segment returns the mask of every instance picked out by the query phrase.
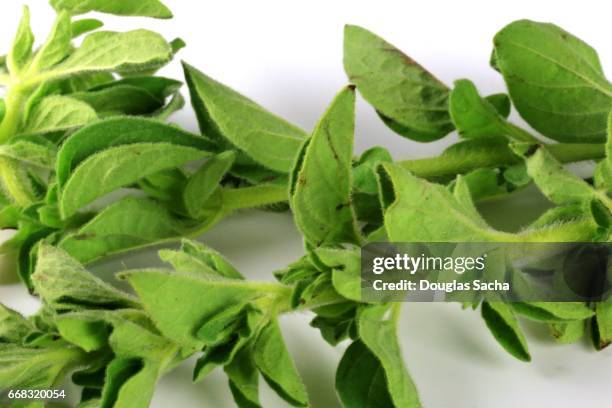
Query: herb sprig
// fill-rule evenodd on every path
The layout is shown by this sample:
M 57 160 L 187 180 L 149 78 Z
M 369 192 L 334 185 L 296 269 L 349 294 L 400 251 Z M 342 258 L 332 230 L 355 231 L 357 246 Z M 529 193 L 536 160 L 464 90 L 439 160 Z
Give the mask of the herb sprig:
M 309 406 L 308 393 L 283 340 L 277 317 L 296 311 L 312 311 L 312 325 L 331 346 L 349 341 L 336 373 L 336 389 L 343 406 L 422 407 L 416 388 L 404 365 L 397 335 L 400 304 L 363 302 L 360 287 L 360 246 L 369 242 L 610 242 L 612 235 L 612 86 L 606 79 L 594 49 L 555 25 L 523 20 L 509 24 L 495 36 L 491 65 L 504 77 L 509 93 L 481 96 L 473 82 L 462 78 L 449 87 L 379 36 L 357 26 L 345 27 L 344 66 L 352 85 L 341 90 L 309 134 L 184 62 L 183 69 L 202 135 L 191 134 L 162 121 L 181 104 L 178 82 L 151 74 L 170 59 L 183 42 L 167 42 L 156 33 L 140 30 L 123 33 L 96 32 L 101 23 L 94 20 L 73 20 L 73 16 L 93 10 L 118 14 L 170 18 L 171 12 L 158 1 L 51 1 L 60 14 L 47 43 L 33 53 L 27 10 L 0 78 L 8 87 L 0 133 L 0 172 L 5 195 L 0 217 L 3 227 L 20 227 L 17 236 L 3 245 L 3 251 L 18 251 L 21 277 L 44 303 L 40 313 L 28 319 L 2 306 L 0 312 L 0 387 L 49 388 L 73 371 L 72 382 L 83 387 L 82 407 L 147 407 L 158 378 L 195 354 L 194 381 L 203 380 L 215 367 L 223 367 L 238 407 L 259 407 L 259 375 L 286 401 L 295 406 Z M 123 292 L 91 275 L 81 264 L 119 252 L 196 235 L 237 209 L 272 206 L 279 209 L 287 201 L 305 244 L 305 255 L 274 275 L 279 283 L 249 281 L 215 250 L 185 239 L 180 250 L 163 249 L 158 255 L 173 268 L 126 271 L 117 274 L 130 285 L 134 293 Z M 563 344 L 580 340 L 589 331 L 597 350 L 612 343 L 612 302 L 583 303 L 533 302 L 511 303 L 476 296 L 463 306 L 480 310 L 483 320 L 503 348 L 520 361 L 532 359 L 520 320 L 526 318 L 548 326 L 553 337 Z M 386 149 L 377 146 L 356 157 L 353 151 L 356 90 L 373 106 L 385 124 L 401 136 L 421 142 L 437 140 L 456 130 L 462 139 L 437 157 L 394 162 Z M 507 196 L 533 182 L 554 207 L 516 233 L 493 229 L 479 213 L 478 201 Z M 565 169 L 563 163 L 597 160 L 593 177 L 585 180 Z M 539 135 L 508 120 L 512 106 Z M 112 192 L 132 192 L 99 209 L 94 204 Z M 91 31 L 79 48 L 71 45 L 72 33 Z

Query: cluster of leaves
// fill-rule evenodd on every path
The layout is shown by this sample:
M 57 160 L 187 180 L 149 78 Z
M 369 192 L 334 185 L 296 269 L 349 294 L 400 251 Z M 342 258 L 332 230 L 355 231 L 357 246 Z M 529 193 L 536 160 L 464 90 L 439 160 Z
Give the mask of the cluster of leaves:
M 612 233 L 612 86 L 604 76 L 596 52 L 576 37 L 551 24 L 517 20 L 495 36 L 491 65 L 502 74 L 510 93 L 482 97 L 473 83 L 463 79 L 448 87 L 392 45 L 362 27 L 346 26 L 344 65 L 352 85 L 341 90 L 310 135 L 185 63 L 185 76 L 202 135 L 194 135 L 159 121 L 180 104 L 165 99 L 179 87 L 150 74 L 169 59 L 180 43 L 159 43 L 167 60 L 147 43 L 157 34 L 96 32 L 41 69 L 45 45 L 32 54 L 26 19 L 6 60 L 8 92 L 0 136 L 6 131 L 5 148 L 29 152 L 2 156 L 0 172 L 7 197 L 0 217 L 4 227 L 20 227 L 16 237 L 4 245 L 4 250 L 18 250 L 21 277 L 45 303 L 40 312 L 29 320 L 8 309 L 0 310 L 0 381 L 0 387 L 48 388 L 78 367 L 71 380 L 83 387 L 82 407 L 147 407 L 159 377 L 190 356 L 199 355 L 193 378 L 201 381 L 214 367 L 223 367 L 238 407 L 259 407 L 258 374 L 288 403 L 308 407 L 308 394 L 283 341 L 278 322 L 279 314 L 308 309 L 315 315 L 311 323 L 331 346 L 350 341 L 336 373 L 336 389 L 344 407 L 421 407 L 417 391 L 403 363 L 397 337 L 399 304 L 370 304 L 361 299 L 359 246 L 369 242 L 610 242 Z M 234 210 L 288 201 L 305 243 L 305 256 L 275 274 L 280 283 L 250 282 L 215 251 L 187 240 L 180 250 L 162 250 L 159 256 L 174 269 L 129 271 L 118 274 L 133 288 L 135 295 L 122 292 L 90 275 L 81 265 L 107 255 L 200 232 Z M 518 319 L 524 317 L 546 324 L 560 342 L 578 341 L 590 327 L 595 346 L 600 349 L 612 342 L 612 302 L 584 303 L 523 302 L 510 304 L 494 299 L 475 298 L 468 306 L 479 308 L 492 334 L 509 353 L 522 360 L 531 359 Z M 415 141 L 433 141 L 457 130 L 462 139 L 435 158 L 394 162 L 389 152 L 378 146 L 355 158 L 353 150 L 356 89 L 376 110 L 386 125 L 399 134 Z M 554 206 L 516 234 L 493 229 L 479 213 L 476 201 L 507 195 L 533 182 Z M 91 10 L 169 18 L 168 10 L 155 0 L 133 2 L 58 0 L 52 2 L 73 28 L 70 16 Z M 133 88 L 160 89 L 159 106 L 146 110 L 140 101 L 129 110 L 116 108 L 116 95 Z M 126 77 L 72 92 L 64 82 L 101 75 L 101 70 Z M 594 177 L 585 180 L 564 169 L 564 163 L 597 159 Z M 530 125 L 555 143 L 546 142 L 508 120 L 512 105 Z M 131 192 L 99 210 L 94 203 L 126 187 Z M 95 113 L 86 120 L 75 120 L 86 115 L 59 112 L 77 103 Z M 70 98 L 45 114 L 43 100 Z M 122 88 L 104 103 L 103 93 Z M 112 43 L 120 58 L 100 44 Z M 43 156 L 50 163 L 40 171 Z
M 52 1 L 59 14 L 46 41 L 33 51 L 34 38 L 29 25 L 29 12 L 26 8 L 10 52 L 2 61 L 0 80 L 6 88 L 6 97 L 0 105 L 0 228 L 18 229 L 16 236 L 2 244 L 1 253 L 17 258 L 18 275 L 32 289 L 30 277 L 33 271 L 38 244 L 43 240 L 65 249 L 82 262 L 90 262 L 111 254 L 195 233 L 209 227 L 233 210 L 279 202 L 285 199 L 285 189 L 274 186 L 269 178 L 253 180 L 229 176 L 233 163 L 245 163 L 211 132 L 210 137 L 196 135 L 162 122 L 183 105 L 179 81 L 154 75 L 157 70 L 172 60 L 173 56 L 184 44 L 180 39 L 168 42 L 158 33 L 141 29 L 121 33 L 99 30 L 103 23 L 94 19 L 74 19 L 76 15 L 91 11 L 162 18 L 172 17 L 169 10 L 157 0 L 139 1 Z M 72 40 L 87 33 L 78 47 Z

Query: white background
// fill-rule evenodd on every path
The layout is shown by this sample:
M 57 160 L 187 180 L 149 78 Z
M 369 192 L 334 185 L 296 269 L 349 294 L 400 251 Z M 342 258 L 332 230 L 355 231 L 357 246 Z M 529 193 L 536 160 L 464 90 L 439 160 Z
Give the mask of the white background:
M 347 82 L 342 68 L 342 32 L 344 23 L 361 24 L 394 43 L 449 85 L 455 78 L 470 77 L 484 94 L 503 91 L 503 81 L 488 65 L 492 36 L 513 19 L 526 18 L 557 23 L 598 49 L 604 67 L 612 67 L 610 5 L 603 1 L 355 1 L 223 1 L 211 2 L 168 0 L 176 18 L 171 21 L 104 17 L 111 29 L 152 28 L 171 38 L 179 35 L 189 44 L 180 57 L 309 131 L 336 92 Z M 508 356 L 494 341 L 476 312 L 464 311 L 452 304 L 407 304 L 399 330 L 406 363 L 417 384 L 425 408 L 600 407 L 608 405 L 612 375 L 612 349 L 596 354 L 586 342 L 568 346 L 555 345 L 541 328 L 525 323 L 534 362 L 525 365 Z M 200 239 L 226 254 L 249 278 L 271 280 L 271 272 L 302 255 L 301 241 L 288 214 L 249 212 L 227 219 Z M 335 368 L 346 344 L 333 349 L 322 341 L 317 331 L 308 327 L 310 315 L 303 314 L 284 317 L 282 323 L 285 336 L 310 393 L 313 407 L 339 407 L 333 386 Z M 161 380 L 152 407 L 233 407 L 224 376 L 219 369 L 201 384 L 191 384 L 192 361 Z M 389 147 L 396 158 L 420 157 L 438 152 L 454 138 L 430 144 L 418 144 L 402 139 L 385 128 L 365 103 L 359 100 L 356 138 L 358 151 L 378 143 Z M 492 224 L 507 227 L 532 218 L 546 204 L 536 194 L 528 192 L 515 197 L 511 207 L 504 203 L 489 203 L 482 208 Z M 148 250 L 93 266 L 94 271 L 109 278 L 115 270 L 155 264 L 154 251 Z M 8 48 L 20 14 L 20 0 L 3 1 L 0 28 L 0 45 L 3 54 Z M 0 302 L 32 314 L 38 306 L 20 285 L 0 286 Z M 40 40 L 52 24 L 52 12 L 44 0 L 30 1 L 34 29 Z M 195 119 L 189 107 L 174 118 L 187 129 L 196 130 Z M 261 401 L 268 407 L 286 406 L 263 384 Z M 181 79 L 177 61 L 162 73 Z

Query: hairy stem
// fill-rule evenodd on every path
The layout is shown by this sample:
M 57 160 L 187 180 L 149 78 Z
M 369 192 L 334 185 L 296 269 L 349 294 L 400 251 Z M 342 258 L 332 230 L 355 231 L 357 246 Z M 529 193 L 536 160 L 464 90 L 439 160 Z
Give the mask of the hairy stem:
M 0 144 L 4 143 L 14 136 L 18 129 L 22 116 L 23 108 L 27 99 L 27 94 L 20 86 L 14 86 L 9 88 L 6 97 L 6 110 L 5 115 L 0 126 Z
M 521 162 L 521 158 L 513 154 L 508 148 L 490 148 L 492 149 L 470 152 L 468 157 L 443 154 L 437 157 L 400 161 L 401 166 L 411 171 L 416 176 L 428 179 L 439 179 L 452 177 L 458 174 L 462 174 L 483 167 L 496 167 L 516 164 Z M 605 157 L 605 144 L 564 144 L 560 143 L 547 146 L 547 148 L 556 159 L 563 163 L 569 163 L 587 160 L 597 160 Z
M 237 210 L 260 207 L 281 202 L 287 201 L 288 197 L 288 190 L 286 186 L 282 185 L 260 185 L 249 187 L 223 190 L 223 207 L 229 212 Z

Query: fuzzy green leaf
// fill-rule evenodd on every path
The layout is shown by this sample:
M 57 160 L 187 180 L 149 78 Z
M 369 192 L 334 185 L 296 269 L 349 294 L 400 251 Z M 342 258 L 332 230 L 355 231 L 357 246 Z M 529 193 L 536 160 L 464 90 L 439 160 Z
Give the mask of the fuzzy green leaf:
M 523 303 L 513 303 L 512 306 L 517 313 L 536 321 L 553 322 L 579 320 L 584 320 L 591 317 L 595 314 L 586 304 L 578 302 L 527 302 Z
M 596 315 L 593 324 L 595 329 L 594 341 L 597 348 L 602 349 L 612 343 L 612 300 L 605 301 L 596 303 L 595 310 Z
M 102 27 L 105 24 L 101 21 L 96 19 L 90 18 L 85 19 L 77 20 L 71 22 L 71 28 L 72 38 L 76 38 L 82 35 L 95 30 Z
M 450 114 L 457 130 L 462 137 L 469 138 L 498 137 L 506 137 L 512 140 L 521 141 L 529 141 L 534 140 L 528 133 L 506 121 L 504 117 L 500 115 L 495 107 L 487 99 L 480 97 L 476 88 L 472 82 L 466 79 L 455 81 L 455 86 L 450 94 L 449 105 Z
M 197 172 L 192 175 L 188 181 L 183 194 L 183 199 L 188 213 L 194 218 L 199 218 L 206 213 L 205 203 L 211 196 L 216 191 L 220 188 L 220 183 L 233 164 L 236 156 L 233 151 L 226 151 L 210 158 L 200 168 Z
M 316 256 L 324 265 L 332 270 L 332 283 L 336 291 L 345 298 L 360 302 L 361 300 L 361 259 L 358 251 L 322 247 L 314 250 Z
M 131 184 L 143 178 L 165 169 L 175 168 L 184 164 L 207 156 L 208 152 L 188 147 L 174 145 L 170 143 L 138 143 L 112 148 L 91 156 L 82 162 L 73 172 L 61 191 L 60 208 L 63 217 L 69 217 L 85 205 L 100 197 L 117 189 Z M 97 180 L 93 184 L 92 180 Z
M 46 41 L 36 53 L 32 61 L 28 67 L 28 73 L 30 75 L 51 67 L 63 60 L 72 50 L 71 43 L 72 35 L 70 17 L 68 13 L 60 12 Z
M 215 147 L 210 141 L 203 137 L 197 136 L 182 130 L 177 127 L 164 124 L 154 120 L 138 118 L 113 118 L 89 125 L 76 132 L 65 141 L 58 153 L 56 173 L 59 187 L 63 187 L 67 182 L 75 168 L 89 157 L 101 151 L 115 147 L 138 143 L 147 143 L 152 144 L 163 143 L 209 151 Z
M 238 148 L 254 161 L 267 168 L 284 173 L 289 172 L 295 157 L 306 135 L 304 131 L 266 110 L 251 100 L 200 72 L 187 64 L 183 64 L 185 74 L 191 95 L 192 104 L 196 113 L 201 130 L 204 135 L 216 140 L 222 144 L 228 142 Z
M 608 195 L 612 196 L 612 110 L 608 118 L 607 140 L 605 149 L 606 151 L 606 158 L 597 165 L 594 175 L 595 186 L 600 189 L 606 191 Z
M 390 398 L 396 407 L 417 408 L 421 407 L 416 387 L 412 380 L 403 363 L 403 358 L 397 338 L 397 322 L 394 315 L 388 316 L 389 305 L 377 305 L 363 308 L 358 315 L 358 333 L 361 340 L 365 345 L 379 361 L 383 369 L 387 388 Z
M 164 336 L 186 347 L 194 350 L 203 348 L 204 342 L 196 336 L 196 332 L 205 322 L 231 305 L 242 303 L 255 298 L 259 293 L 258 288 L 238 280 L 227 280 L 185 273 L 171 272 L 160 270 L 130 271 L 124 275 L 137 293 L 143 304 L 145 309 Z M 189 309 L 184 308 L 184 299 L 191 299 Z
M 15 139 L 9 143 L 0 145 L 0 157 L 12 160 L 19 163 L 24 166 L 29 166 L 49 169 L 54 167 L 56 153 L 55 148 L 48 144 L 44 143 L 39 143 L 35 140 L 29 140 L 25 138 L 18 138 L 20 139 Z
M 551 323 L 549 327 L 552 335 L 555 339 L 555 340 L 561 344 L 567 344 L 574 343 L 578 341 L 584 337 L 586 330 L 586 321 L 572 321 L 574 322 L 560 323 Z
M 34 42 L 34 37 L 30 25 L 30 12 L 28 6 L 23 6 L 23 15 L 18 27 L 18 29 L 12 44 L 11 49 L 6 58 L 6 64 L 10 73 L 14 75 L 18 75 L 30 59 L 32 52 L 32 46 Z
M 141 16 L 165 19 L 172 18 L 172 13 L 161 1 L 157 0 L 50 0 L 51 5 L 57 10 L 65 10 L 74 15 L 83 14 L 91 11 L 95 11 L 123 16 Z
M 38 257 L 35 271 L 31 278 L 36 292 L 45 302 L 56 310 L 72 310 L 92 306 L 111 309 L 138 306 L 138 302 L 133 297 L 110 286 L 90 273 L 78 262 L 62 250 L 42 243 L 38 250 Z
M 302 407 L 308 406 L 308 394 L 285 344 L 277 321 L 274 319 L 268 325 L 263 328 L 258 337 L 253 348 L 253 356 L 255 364 L 260 371 L 267 382 L 279 395 L 293 406 Z
M 259 381 L 259 374 L 253 358 L 251 347 L 245 347 L 236 354 L 231 363 L 225 366 L 224 370 L 229 379 L 230 389 L 236 403 L 239 408 L 260 408 L 258 387 Z
M 120 71 L 124 73 L 135 73 L 159 68 L 172 59 L 173 55 L 171 47 L 161 35 L 151 31 L 140 29 L 122 33 L 103 31 L 95 32 L 87 36 L 80 47 L 65 60 L 51 69 L 44 72 L 32 79 L 33 82 L 52 79 L 56 79 L 81 73 L 108 71 Z
M 344 407 L 349 408 L 395 408 L 387 387 L 384 369 L 380 362 L 372 352 L 360 341 L 355 341 L 346 350 L 340 362 L 337 370 L 335 383 L 336 389 Z
M 28 120 L 25 124 L 22 133 L 46 133 L 79 127 L 95 121 L 99 118 L 94 109 L 86 103 L 67 96 L 53 95 L 42 99 L 39 103 L 34 106 L 28 116 Z
M 548 197 L 552 202 L 562 205 L 588 202 L 594 199 L 599 201 L 612 212 L 612 200 L 604 193 L 595 189 L 589 184 L 563 167 L 550 153 L 547 149 L 539 145 L 518 144 L 512 146 L 515 151 L 524 158 L 527 166 L 527 171 L 544 195 Z
M 62 342 L 58 344 L 43 348 L 26 348 L 14 345 L 6 345 L 0 344 L 0 389 L 5 390 L 14 388 L 25 389 L 46 389 L 54 386 L 72 369 L 83 362 L 84 353 L 78 349 Z
M 34 330 L 34 326 L 19 313 L 1 304 L 0 305 L 0 343 L 20 343 L 23 338 L 31 331 Z
M 355 84 L 361 94 L 378 112 L 385 121 L 393 130 L 406 137 L 420 141 L 431 141 L 441 138 L 453 130 L 448 111 L 448 103 L 449 91 L 448 87 L 395 47 L 376 35 L 358 26 L 346 25 L 344 33 L 344 67 L 350 81 Z
M 521 115 L 529 124 L 544 135 L 559 141 L 585 143 L 602 142 L 605 134 L 607 116 L 612 108 L 612 86 L 605 77 L 597 53 L 590 46 L 571 34 L 552 24 L 524 20 L 520 20 L 507 25 L 494 38 L 496 62 L 504 78 L 514 104 Z
M 461 203 L 443 186 L 425 181 L 414 176 L 408 171 L 396 165 L 384 164 L 384 171 L 381 175 L 382 180 L 392 184 L 394 195 L 385 212 L 385 224 L 390 240 L 398 242 L 463 242 L 467 241 L 482 242 L 508 239 L 507 234 L 493 230 L 486 223 L 475 211 L 472 204 Z
M 347 242 L 358 243 L 360 239 L 355 222 L 355 217 L 351 201 L 351 179 L 354 130 L 354 109 L 355 99 L 354 90 L 349 87 L 338 94 L 315 129 L 305 148 L 303 156 L 297 162 L 291 182 L 291 204 L 296 222 L 307 242 L 314 246 L 331 245 Z
M 164 106 L 164 101 L 157 98 L 146 90 L 141 88 L 129 85 L 118 85 L 100 90 L 77 93 L 71 95 L 71 98 L 77 99 L 86 103 L 94 109 L 101 116 L 105 117 L 117 115 L 143 115 L 152 113 Z
M 85 225 L 63 237 L 58 245 L 81 262 L 91 262 L 102 257 L 132 249 L 143 247 L 171 239 L 175 239 L 186 234 L 196 226 L 192 221 L 188 221 L 178 218 L 158 203 L 150 200 L 128 197 L 108 206 Z
M 482 316 L 487 326 L 493 335 L 503 348 L 516 358 L 522 361 L 530 361 L 531 357 L 529 353 L 526 340 L 518 321 L 514 313 L 509 305 L 501 302 L 483 302 L 481 308 Z
M 223 256 L 213 249 L 195 241 L 183 239 L 180 251 L 166 250 L 159 251 L 159 256 L 162 260 L 171 264 L 175 270 L 197 274 L 212 275 L 217 275 L 232 279 L 243 279 L 243 277 Z

